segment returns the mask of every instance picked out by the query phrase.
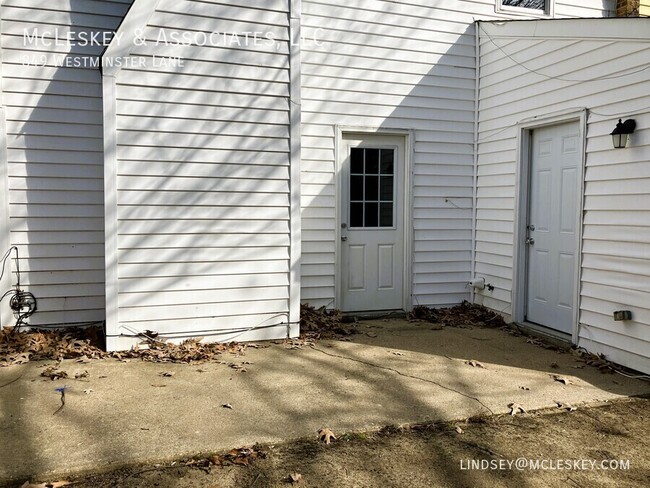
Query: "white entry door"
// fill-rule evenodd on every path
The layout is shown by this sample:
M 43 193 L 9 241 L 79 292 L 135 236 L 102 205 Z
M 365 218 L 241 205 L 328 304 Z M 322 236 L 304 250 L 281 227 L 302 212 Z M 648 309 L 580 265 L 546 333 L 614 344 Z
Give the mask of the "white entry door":
M 404 139 L 398 136 L 374 136 L 344 136 L 342 147 L 342 182 L 340 223 L 341 227 L 342 253 L 339 271 L 341 275 L 341 301 L 340 308 L 344 311 L 366 311 L 399 310 L 404 308 L 403 276 L 404 272 L 404 190 L 405 146 Z
M 569 334 L 573 331 L 576 284 L 576 268 L 578 256 L 578 244 L 579 201 L 581 182 L 580 132 L 578 122 L 534 129 L 532 137 L 529 207 L 525 238 L 527 245 L 527 279 L 526 320 Z

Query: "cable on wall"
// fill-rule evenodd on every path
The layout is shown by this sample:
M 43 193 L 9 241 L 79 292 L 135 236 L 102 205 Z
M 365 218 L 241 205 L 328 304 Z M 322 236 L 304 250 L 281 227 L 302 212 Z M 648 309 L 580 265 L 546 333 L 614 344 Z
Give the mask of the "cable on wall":
M 499 45 L 495 41 L 479 23 L 479 25 L 481 30 L 493 45 L 515 64 L 523 68 L 527 71 L 549 79 L 572 82 L 590 82 L 594 81 L 618 79 L 640 73 L 650 69 L 650 64 L 631 72 L 617 75 L 605 75 L 587 79 L 566 78 L 561 76 L 551 76 L 534 69 L 528 67 L 524 64 L 518 61 L 511 55 L 507 52 Z
M 9 305 L 16 318 L 16 322 L 13 330 L 17 332 L 22 326 L 27 325 L 25 320 L 34 314 L 37 310 L 37 302 L 35 296 L 30 292 L 22 290 L 20 286 L 20 277 L 19 254 L 17 246 L 12 246 L 4 255 L 2 259 L 2 267 L 0 273 L 0 281 L 4 275 L 7 262 L 11 255 L 12 251 L 15 252 L 16 280 L 16 285 L 11 289 L 5 292 L 0 298 L 0 302 L 5 298 L 9 296 Z

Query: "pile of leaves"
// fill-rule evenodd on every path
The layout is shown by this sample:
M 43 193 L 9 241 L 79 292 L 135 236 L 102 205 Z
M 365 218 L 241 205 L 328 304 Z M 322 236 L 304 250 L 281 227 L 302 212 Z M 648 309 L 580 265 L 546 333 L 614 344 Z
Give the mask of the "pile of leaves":
M 572 352 L 577 357 L 577 361 L 583 362 L 587 365 L 597 368 L 601 373 L 612 373 L 616 371 L 614 364 L 607 360 L 605 355 L 601 353 L 597 354 L 591 353 L 583 349 L 576 349 Z
M 107 357 L 108 354 L 92 343 L 96 341 L 96 331 L 89 329 L 76 329 L 41 331 L 19 331 L 9 328 L 0 329 L 0 367 L 25 363 L 31 360 L 52 359 L 70 359 L 82 357 L 93 359 Z
M 102 330 L 84 329 L 79 328 L 41 331 L 19 331 L 6 328 L 0 331 L 0 367 L 26 363 L 32 360 L 47 360 L 78 359 L 86 362 L 93 359 L 112 358 L 121 360 L 132 359 L 139 359 L 152 362 L 189 363 L 212 361 L 225 352 L 240 354 L 248 347 L 261 347 L 255 344 L 223 343 L 201 343 L 201 338 L 189 339 L 180 344 L 169 343 L 147 334 L 143 347 L 135 347 L 128 351 L 108 353 L 102 350 L 98 345 L 103 334 Z
M 464 300 L 460 305 L 448 308 L 434 309 L 422 306 L 416 306 L 412 311 L 407 314 L 407 319 L 411 321 L 424 321 L 441 324 L 445 326 L 460 327 L 468 325 L 472 326 L 489 327 L 501 327 L 506 325 L 502 316 L 498 313 L 478 304 L 472 304 Z
M 243 344 L 233 342 L 229 343 L 201 343 L 202 337 L 188 339 L 180 344 L 175 344 L 152 338 L 146 341 L 146 348 L 135 347 L 128 351 L 110 353 L 110 356 L 120 360 L 129 359 L 140 359 L 144 361 L 163 363 L 179 363 L 188 364 L 216 360 L 222 353 L 227 352 L 235 354 L 239 354 L 243 353 L 247 346 Z
M 257 446 L 254 446 L 250 448 L 243 448 L 233 449 L 227 453 L 223 454 L 218 454 L 211 457 L 210 460 L 213 464 L 220 466 L 236 465 L 243 466 L 249 466 L 258 459 L 262 459 L 266 457 L 266 452 Z
M 342 313 L 338 310 L 326 310 L 325 306 L 318 309 L 307 304 L 302 304 L 300 316 L 300 329 L 304 336 L 309 339 L 330 338 L 337 338 L 349 336 L 356 333 L 354 324 L 348 324 L 344 323 Z

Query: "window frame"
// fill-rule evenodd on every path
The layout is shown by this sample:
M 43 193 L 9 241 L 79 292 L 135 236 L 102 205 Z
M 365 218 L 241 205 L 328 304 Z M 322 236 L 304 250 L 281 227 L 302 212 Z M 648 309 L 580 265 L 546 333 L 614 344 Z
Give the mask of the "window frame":
M 545 0 L 546 6 L 545 10 L 540 10 L 529 8 L 504 5 L 502 4 L 502 0 L 496 0 L 495 5 L 495 12 L 506 15 L 520 16 L 540 18 L 553 18 L 554 14 L 555 0 Z

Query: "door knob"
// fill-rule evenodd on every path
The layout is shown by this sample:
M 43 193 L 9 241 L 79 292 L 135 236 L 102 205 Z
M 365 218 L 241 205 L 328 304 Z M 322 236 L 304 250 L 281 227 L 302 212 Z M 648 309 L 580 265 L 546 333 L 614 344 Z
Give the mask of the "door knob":
M 344 242 L 348 240 L 348 237 L 346 236 L 341 236 L 341 240 Z
M 529 245 L 535 244 L 533 243 L 535 242 L 534 238 L 530 237 L 526 239 L 525 243 Z

